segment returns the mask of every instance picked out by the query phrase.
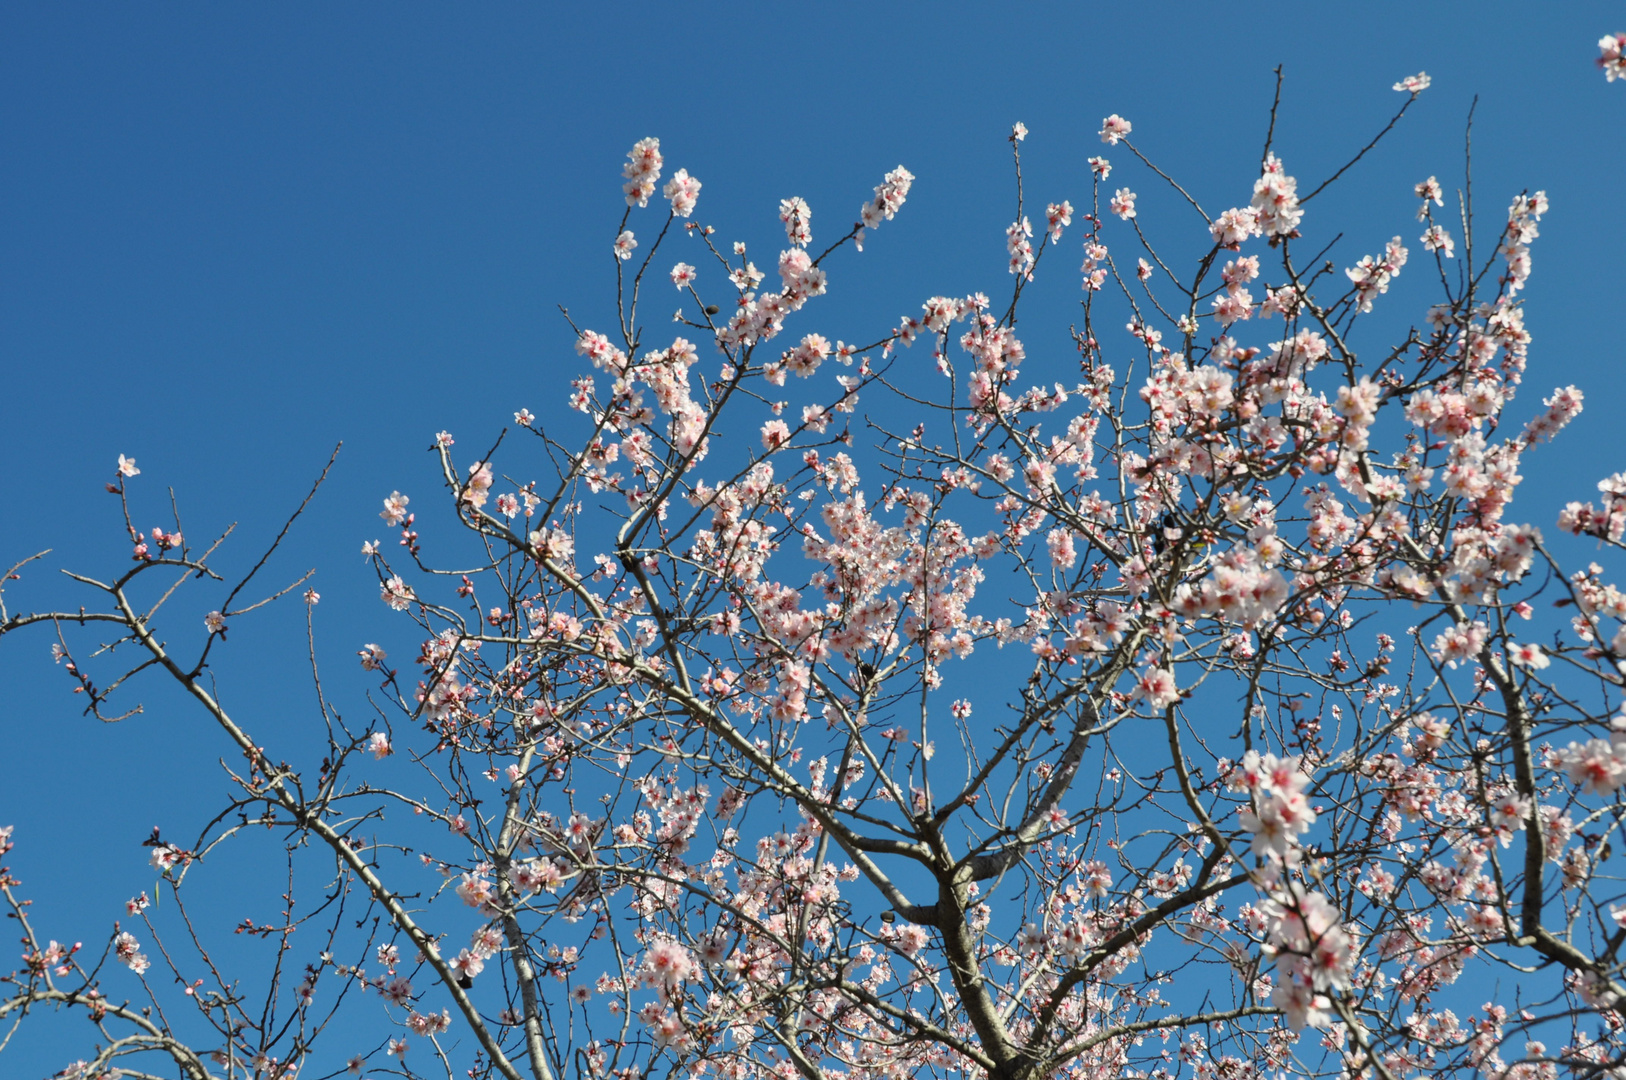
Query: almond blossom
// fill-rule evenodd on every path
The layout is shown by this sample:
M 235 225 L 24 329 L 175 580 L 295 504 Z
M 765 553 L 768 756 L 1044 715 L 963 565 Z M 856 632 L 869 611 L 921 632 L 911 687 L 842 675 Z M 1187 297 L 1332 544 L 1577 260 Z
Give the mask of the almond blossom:
M 1612 82 L 1626 74 L 1626 34 L 1610 34 L 1601 38 L 1598 43 L 1600 54 L 1597 61 L 1598 65 L 1603 71 L 1607 80 Z

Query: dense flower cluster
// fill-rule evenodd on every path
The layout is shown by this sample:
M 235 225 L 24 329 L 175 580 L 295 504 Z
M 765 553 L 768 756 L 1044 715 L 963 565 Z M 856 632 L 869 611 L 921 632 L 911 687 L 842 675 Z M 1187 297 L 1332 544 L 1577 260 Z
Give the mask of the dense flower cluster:
M 1598 44 L 1600 55 L 1597 61 L 1607 80 L 1612 82 L 1626 74 L 1626 34 L 1610 34 L 1601 38 Z
M 659 179 L 664 160 L 660 152 L 659 139 L 645 138 L 638 141 L 630 152 L 622 173 L 626 181 L 623 188 L 628 206 L 646 207 Z
M 883 183 L 875 187 L 873 198 L 860 208 L 860 220 L 862 227 L 855 235 L 856 246 L 862 251 L 865 230 L 876 228 L 883 220 L 892 220 L 905 201 L 915 178 L 907 169 L 900 165 L 884 175 Z

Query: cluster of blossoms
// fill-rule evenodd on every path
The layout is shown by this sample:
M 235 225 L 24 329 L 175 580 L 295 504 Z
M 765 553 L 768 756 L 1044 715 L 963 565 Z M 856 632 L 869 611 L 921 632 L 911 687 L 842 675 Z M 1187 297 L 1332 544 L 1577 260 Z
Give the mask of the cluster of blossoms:
M 875 187 L 873 198 L 860 208 L 860 221 L 862 228 L 855 234 L 856 246 L 862 251 L 865 231 L 876 227 L 884 220 L 892 220 L 906 200 L 915 177 L 904 166 L 900 165 L 884 175 L 882 184 Z
M 1272 1003 L 1282 1009 L 1290 1028 L 1327 1027 L 1331 1021 L 1329 993 L 1349 990 L 1358 952 L 1358 940 L 1348 928 L 1340 924 L 1340 913 L 1322 892 L 1307 892 L 1297 885 L 1290 885 L 1273 894 L 1266 907 L 1270 920 L 1268 954 L 1273 958 L 1278 980 L 1272 992 Z
M 1225 777 L 1229 790 L 1248 793 L 1252 805 L 1237 810 L 1242 829 L 1253 835 L 1252 848 L 1254 853 L 1287 865 L 1295 864 L 1300 852 L 1299 839 L 1315 822 L 1316 814 L 1304 793 L 1311 779 L 1298 757 L 1278 758 L 1273 754 L 1250 750 Z
M 114 949 L 116 957 L 132 971 L 139 975 L 145 973 L 150 966 L 150 959 L 141 951 L 140 944 L 134 936 L 127 932 L 120 932 L 114 939 Z
M 1548 763 L 1550 768 L 1564 772 L 1570 781 L 1586 793 L 1609 797 L 1626 782 L 1626 717 L 1617 717 L 1612 723 L 1608 739 L 1592 738 L 1585 741 L 1573 741 L 1566 747 L 1551 754 Z
M 1298 198 L 1296 178 L 1286 174 L 1283 162 L 1272 152 L 1267 157 L 1260 176 L 1255 182 L 1252 199 L 1248 206 L 1226 210 L 1216 217 L 1210 225 L 1210 232 L 1216 244 L 1235 251 L 1250 237 L 1263 236 L 1272 238 L 1291 237 L 1296 235 L 1304 214 Z
M 670 200 L 672 213 L 677 217 L 684 218 L 690 217 L 697 204 L 698 196 L 702 186 L 700 181 L 689 174 L 686 169 L 680 168 L 662 189 L 663 195 Z
M 1047 205 L 1046 220 L 1047 231 L 1050 242 L 1055 243 L 1060 241 L 1064 229 L 1072 224 L 1073 207 L 1069 201 L 1064 200 L 1060 203 L 1052 203 Z
M 658 138 L 643 138 L 635 144 L 622 171 L 625 182 L 623 189 L 628 207 L 645 207 L 655 191 L 664 163 Z M 682 218 L 690 217 L 696 205 L 702 184 L 685 169 L 679 169 L 662 189 L 662 195 L 670 201 L 672 214 Z M 626 259 L 636 244 L 630 232 L 623 231 L 616 244 L 617 256 Z
M 1222 270 L 1222 277 L 1226 288 L 1211 301 L 1215 318 L 1223 327 L 1251 318 L 1253 314 L 1253 296 L 1245 286 L 1259 276 L 1259 261 L 1257 256 L 1248 256 L 1228 260 Z
M 503 932 L 496 925 L 489 925 L 476 930 L 468 947 L 461 950 L 449 961 L 449 965 L 462 979 L 471 980 L 483 971 L 486 963 L 504 947 Z
M 1343 916 L 1322 891 L 1309 890 L 1290 875 L 1303 859 L 1301 840 L 1318 818 L 1305 793 L 1312 779 L 1301 758 L 1250 751 L 1224 774 L 1227 789 L 1246 794 L 1251 802 L 1237 809 L 1240 826 L 1252 836 L 1252 852 L 1266 860 L 1259 876 L 1261 885 L 1270 891 L 1262 910 L 1268 924 L 1264 954 L 1274 960 L 1276 978 L 1271 993 L 1271 1003 L 1280 1008 L 1292 1030 L 1329 1025 L 1330 993 L 1349 990 L 1359 952 L 1357 935 L 1341 921 Z
M 1566 504 L 1558 519 L 1560 529 L 1579 535 L 1592 535 L 1618 542 L 1626 535 L 1626 473 L 1617 473 L 1598 482 L 1597 488 L 1603 496 L 1601 508 L 1590 502 L 1573 501 Z M 1570 400 L 1579 402 L 1579 392 L 1573 392 L 1565 396 Z
M 655 138 L 645 138 L 638 141 L 628 155 L 628 160 L 621 173 L 626 180 L 623 189 L 628 206 L 645 207 L 654 193 L 663 165 L 659 140 Z
M 779 214 L 780 220 L 785 228 L 788 242 L 797 247 L 806 247 L 811 241 L 810 221 L 812 212 L 805 200 L 799 197 L 794 197 L 789 199 L 781 200 Z
M 1302 221 L 1304 212 L 1298 201 L 1296 180 L 1286 174 L 1282 162 L 1273 154 L 1269 154 L 1266 160 L 1262 174 L 1255 183 L 1251 207 L 1255 215 L 1255 226 L 1262 235 L 1269 237 L 1288 237 L 1294 235 Z
M 1428 222 L 1428 227 L 1420 239 L 1426 251 L 1438 253 L 1440 258 L 1449 259 L 1455 257 L 1455 241 L 1444 227 L 1433 221 L 1431 206 L 1444 206 L 1444 190 L 1436 177 L 1431 176 L 1426 180 L 1416 185 L 1415 192 L 1421 202 L 1417 215 L 1418 220 Z
M 1099 134 L 1103 142 L 1109 145 L 1115 145 L 1132 132 L 1132 124 L 1115 113 L 1104 119 Z
M 1626 75 L 1626 34 L 1610 34 L 1601 38 L 1598 43 L 1600 54 L 1597 61 L 1598 65 L 1603 71 L 1607 80 L 1611 82 Z
M 1505 282 L 1509 295 L 1523 288 L 1530 274 L 1530 242 L 1539 235 L 1538 223 L 1549 207 L 1544 191 L 1538 191 L 1531 195 L 1520 196 L 1510 207 L 1506 234 L 1502 249 L 1506 262 Z
M 1033 266 L 1036 260 L 1031 240 L 1033 233 L 1031 222 L 1025 217 L 1007 227 L 1006 240 L 1010 273 L 1016 275 L 1031 279 Z
M 754 292 L 764 276 L 750 262 L 733 272 L 733 280 L 740 293 L 735 311 L 717 333 L 718 344 L 725 349 L 750 346 L 776 336 L 782 328 L 786 317 L 799 310 L 813 297 L 824 295 L 827 285 L 827 275 L 801 245 L 780 253 L 778 268 L 782 286 L 778 292 Z M 788 200 L 784 217 L 787 233 L 795 245 L 810 240 L 807 223 L 811 215 L 803 199 Z
M 1399 274 L 1407 259 L 1408 252 L 1397 235 L 1388 243 L 1381 258 L 1368 255 L 1361 258 L 1353 268 L 1346 269 L 1345 274 L 1356 288 L 1356 302 L 1361 312 L 1370 312 L 1376 297 L 1387 292 L 1392 280 Z

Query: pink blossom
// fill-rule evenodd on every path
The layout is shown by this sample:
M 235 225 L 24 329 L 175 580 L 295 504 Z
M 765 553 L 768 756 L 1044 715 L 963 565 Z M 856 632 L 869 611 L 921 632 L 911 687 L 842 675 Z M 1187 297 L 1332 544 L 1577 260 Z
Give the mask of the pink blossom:
M 1036 260 L 1031 243 L 1032 227 L 1028 219 L 1025 217 L 1007 227 L 1007 246 L 1010 273 L 1021 276 L 1028 276 Z
M 1526 643 L 1510 643 L 1507 650 L 1510 662 L 1520 667 L 1530 670 L 1539 670 L 1549 667 L 1551 660 L 1539 644 L 1524 642 Z
M 785 422 L 777 419 L 763 423 L 761 435 L 763 446 L 770 451 L 776 450 L 788 443 L 790 436 L 789 428 Z
M 1059 242 L 1063 229 L 1071 224 L 1073 209 L 1069 201 L 1064 201 L 1060 203 L 1052 203 L 1047 206 L 1046 215 L 1047 229 L 1051 242 Z
M 688 218 L 697 204 L 698 195 L 702 185 L 700 181 L 689 175 L 686 169 L 680 168 L 663 188 L 663 195 L 671 201 L 671 208 L 674 215 L 681 218 Z
M 1607 796 L 1626 783 L 1626 742 L 1617 731 L 1610 740 L 1594 738 L 1584 742 L 1574 741 L 1557 753 L 1554 764 L 1568 775 L 1571 782 L 1580 785 L 1583 792 Z
M 464 979 L 471 979 L 480 974 L 485 966 L 484 959 L 468 949 L 463 949 L 449 962 L 449 966 Z
M 1243 828 L 1254 835 L 1253 849 L 1256 854 L 1271 854 L 1284 859 L 1297 850 L 1299 839 L 1318 819 L 1304 793 L 1310 779 L 1298 757 L 1280 758 L 1250 750 L 1227 778 L 1227 786 L 1248 792 L 1252 799 L 1252 806 L 1239 808 L 1238 817 Z
M 1469 624 L 1454 624 L 1448 627 L 1436 637 L 1430 652 L 1435 660 L 1453 668 L 1460 662 L 1476 657 L 1482 648 L 1489 628 L 1477 621 Z
M 1455 241 L 1441 225 L 1431 225 L 1420 239 L 1426 251 L 1438 251 L 1443 258 L 1454 258 Z
M 381 599 L 390 606 L 392 610 L 405 611 L 416 598 L 412 589 L 399 574 L 393 575 L 384 582 L 381 588 Z
M 531 548 L 539 559 L 567 565 L 573 561 L 575 549 L 574 541 L 569 534 L 560 529 L 542 528 L 531 532 L 527 538 Z
M 1077 559 L 1073 533 L 1066 528 L 1052 529 L 1047 536 L 1047 543 L 1053 568 L 1063 571 L 1070 570 L 1075 564 Z
M 1132 130 L 1131 123 L 1116 114 L 1112 114 L 1103 120 L 1101 129 L 1099 133 L 1102 141 L 1109 145 L 1115 145 L 1122 139 L 1130 134 Z
M 1296 191 L 1296 179 L 1285 174 L 1282 162 L 1273 154 L 1268 155 L 1261 176 L 1255 183 L 1251 207 L 1256 215 L 1258 229 L 1266 236 L 1290 236 L 1296 232 L 1303 216 Z
M 406 506 L 410 503 L 410 498 L 395 490 L 391 495 L 384 500 L 384 509 L 380 514 L 386 525 L 393 528 L 402 524 L 407 516 Z
M 793 349 L 784 355 L 784 362 L 787 369 L 798 376 L 805 378 L 812 375 L 831 352 L 831 345 L 822 335 L 809 334 Z
M 1136 678 L 1133 690 L 1128 698 L 1132 701 L 1145 700 L 1151 709 L 1162 710 L 1177 703 L 1180 699 L 1180 693 L 1175 683 L 1173 674 L 1165 668 L 1154 664 L 1148 664 L 1142 668 Z
M 480 462 L 470 466 L 470 477 L 464 488 L 462 497 L 465 502 L 477 509 L 484 506 L 493 482 L 493 474 L 488 462 Z
M 874 197 L 861 208 L 860 215 L 861 227 L 854 238 L 859 251 L 863 250 L 864 230 L 875 228 L 882 220 L 891 220 L 904 203 L 915 177 L 900 165 L 885 175 L 883 182 L 874 189 Z
M 788 241 L 798 247 L 806 247 L 811 241 L 810 223 L 811 211 L 805 200 L 797 196 L 780 201 L 779 217 L 785 228 Z
M 1357 303 L 1361 312 L 1370 312 L 1376 296 L 1386 293 L 1393 278 L 1397 276 L 1407 260 L 1407 250 L 1401 244 L 1398 235 L 1389 243 L 1382 259 L 1369 255 L 1363 256 L 1354 267 L 1344 271 L 1355 287 Z
M 1224 247 L 1234 250 L 1245 240 L 1252 236 L 1259 235 L 1261 231 L 1260 218 L 1258 211 L 1251 207 L 1230 209 L 1223 212 L 1215 219 L 1210 228 L 1214 241 Z
M 697 969 L 691 953 L 671 937 L 661 936 L 651 942 L 646 950 L 640 972 L 647 984 L 669 989 L 690 978 Z
M 1598 66 L 1603 70 L 1607 81 L 1612 82 L 1626 75 L 1626 34 L 1613 34 L 1602 37 L 1598 43 L 1600 54 L 1597 60 Z
M 405 1021 L 409 1030 L 422 1037 L 430 1037 L 443 1033 L 450 1028 L 450 1014 L 445 1010 L 438 1014 L 420 1014 L 416 1012 L 410 1013 Z
M 1426 180 L 1417 184 L 1414 189 L 1417 197 L 1424 202 L 1418 213 L 1418 220 L 1424 220 L 1428 215 L 1428 203 L 1432 201 L 1436 205 L 1443 206 L 1443 187 L 1435 176 L 1431 176 Z
M 1252 314 L 1252 296 L 1246 289 L 1236 289 L 1221 293 L 1215 297 L 1212 303 L 1216 320 L 1223 326 L 1229 326 L 1235 322 L 1249 319 Z
M 1544 403 L 1548 410 L 1529 421 L 1524 431 L 1523 439 L 1528 445 L 1548 440 L 1582 412 L 1584 405 L 1584 394 L 1574 386 L 1557 389 Z
M 464 873 L 454 891 L 467 905 L 473 907 L 481 907 L 495 899 L 495 890 L 489 879 L 478 873 Z
M 912 924 L 908 924 L 898 928 L 893 934 L 893 944 L 906 956 L 915 956 L 927 943 L 930 937 L 924 927 Z
M 623 188 L 628 206 L 646 206 L 655 189 L 663 163 L 659 148 L 659 139 L 645 138 L 638 141 L 628 155 L 628 161 L 621 172 L 626 181 Z
M 143 974 L 150 967 L 150 959 L 141 952 L 139 943 L 135 937 L 127 932 L 121 932 L 114 939 L 115 952 L 119 960 L 138 975 Z

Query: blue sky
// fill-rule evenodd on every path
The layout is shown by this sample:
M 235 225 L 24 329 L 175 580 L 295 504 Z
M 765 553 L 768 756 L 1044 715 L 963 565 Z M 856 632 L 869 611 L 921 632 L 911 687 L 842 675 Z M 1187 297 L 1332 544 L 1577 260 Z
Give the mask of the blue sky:
M 610 308 L 620 160 L 637 137 L 660 136 L 670 169 L 685 166 L 705 183 L 697 218 L 759 245 L 777 243 L 776 201 L 799 193 L 813 205 L 815 227 L 847 221 L 886 169 L 903 162 L 918 178 L 908 206 L 833 283 L 842 319 L 879 331 L 930 294 L 1007 288 L 1002 235 L 1013 209 L 1005 132 L 1024 121 L 1030 200 L 1081 199 L 1101 117 L 1115 111 L 1135 121 L 1137 143 L 1215 209 L 1243 202 L 1254 173 L 1277 63 L 1287 70 L 1277 147 L 1301 180 L 1323 177 L 1381 126 L 1401 99 L 1389 84 L 1422 69 L 1435 80 L 1393 137 L 1312 212 L 1356 225 L 1350 259 L 1398 232 L 1414 240 L 1412 184 L 1435 172 L 1450 185 L 1461 175 L 1463 123 L 1475 94 L 1475 187 L 1494 216 L 1520 188 L 1544 188 L 1552 199 L 1527 296 L 1536 388 L 1575 382 L 1589 393 L 1588 412 L 1542 460 L 1528 459 L 1526 496 L 1541 508 L 1588 495 L 1595 478 L 1622 467 L 1617 317 L 1626 300 L 1621 248 L 1624 84 L 1607 85 L 1591 63 L 1599 35 L 1626 28 L 1620 4 L 1311 4 L 1268 15 L 1220 5 L 755 4 L 430 6 L 7 5 L 0 9 L 0 413 L 0 564 L 53 546 L 49 565 L 111 571 L 126 554 L 111 498 L 99 492 L 120 452 L 137 457 L 153 525 L 173 484 L 191 532 L 242 522 L 226 563 L 246 566 L 342 438 L 335 477 L 274 569 L 281 579 L 317 567 L 324 642 L 338 661 L 388 632 L 358 545 L 381 534 L 377 501 L 391 490 L 432 491 L 431 435 L 444 428 L 483 446 L 524 405 L 548 420 L 576 363 L 559 303 L 590 325 Z M 154 823 L 185 835 L 224 785 L 163 782 L 222 755 L 193 714 L 153 685 L 146 714 L 109 729 L 81 716 L 42 634 L 0 644 L 0 822 L 19 826 L 12 864 L 60 937 L 95 939 L 125 897 L 151 884 L 138 843 Z M 268 734 L 296 740 L 307 699 L 300 610 L 245 625 L 221 665 L 237 704 Z M 68 584 L 36 570 L 6 592 L 14 608 L 71 602 Z M 1178 210 L 1118 153 L 1144 210 Z M 1052 302 L 1071 303 L 1074 268 L 1053 263 Z

